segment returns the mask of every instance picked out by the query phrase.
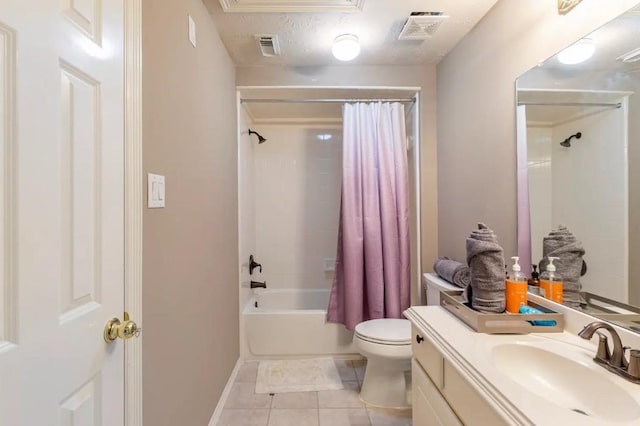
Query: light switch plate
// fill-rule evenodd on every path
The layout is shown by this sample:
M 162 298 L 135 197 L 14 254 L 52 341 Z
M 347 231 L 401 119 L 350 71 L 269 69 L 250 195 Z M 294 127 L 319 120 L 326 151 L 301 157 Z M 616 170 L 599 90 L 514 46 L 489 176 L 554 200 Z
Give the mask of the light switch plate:
M 193 46 L 194 47 L 196 47 L 196 26 L 195 22 L 191 16 L 192 15 L 188 15 L 188 30 L 189 40 Z
M 148 173 L 148 208 L 165 208 L 165 176 Z

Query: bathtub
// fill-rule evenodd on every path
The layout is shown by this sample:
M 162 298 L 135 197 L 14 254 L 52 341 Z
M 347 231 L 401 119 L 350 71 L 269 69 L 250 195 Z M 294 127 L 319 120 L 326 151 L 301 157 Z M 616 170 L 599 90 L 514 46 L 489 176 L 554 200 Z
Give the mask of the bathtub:
M 246 305 L 243 311 L 246 345 L 248 352 L 247 357 L 286 357 L 322 355 L 353 355 L 357 353 L 352 342 L 353 333 L 345 329 L 342 325 L 325 322 L 326 310 L 329 298 L 329 290 L 268 289 L 256 292 Z

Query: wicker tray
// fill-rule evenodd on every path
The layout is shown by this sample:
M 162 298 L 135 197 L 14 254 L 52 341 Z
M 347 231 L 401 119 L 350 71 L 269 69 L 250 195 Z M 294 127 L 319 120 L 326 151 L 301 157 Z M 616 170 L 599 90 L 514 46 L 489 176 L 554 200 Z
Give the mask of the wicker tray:
M 464 322 L 473 329 L 478 332 L 490 334 L 511 334 L 544 333 L 562 332 L 564 328 L 564 319 L 561 313 L 554 312 L 545 307 L 530 301 L 527 304 L 545 313 L 541 314 L 513 314 L 509 313 L 493 314 L 479 312 L 472 309 L 464 303 L 462 296 L 462 291 L 441 291 L 440 305 L 449 311 Z M 555 321 L 555 325 L 535 325 L 531 322 L 536 320 L 550 320 Z

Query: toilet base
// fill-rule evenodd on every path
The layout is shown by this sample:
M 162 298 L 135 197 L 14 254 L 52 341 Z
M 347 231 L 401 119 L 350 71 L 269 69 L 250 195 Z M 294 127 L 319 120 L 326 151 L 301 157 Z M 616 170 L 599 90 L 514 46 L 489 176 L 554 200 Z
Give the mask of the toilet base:
M 390 408 L 410 408 L 411 405 L 407 397 L 408 392 L 405 373 L 411 369 L 410 359 L 404 360 L 395 360 L 391 361 L 387 358 L 380 358 L 373 356 L 367 356 L 367 364 L 360 394 L 360 399 L 366 404 L 379 407 Z

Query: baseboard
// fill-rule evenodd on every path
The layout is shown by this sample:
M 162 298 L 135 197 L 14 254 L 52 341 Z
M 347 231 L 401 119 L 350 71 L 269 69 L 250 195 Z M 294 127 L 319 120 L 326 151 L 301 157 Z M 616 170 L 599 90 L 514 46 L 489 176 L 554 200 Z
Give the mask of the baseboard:
M 239 369 L 243 363 L 242 359 L 240 357 L 236 363 L 233 369 L 222 393 L 217 405 L 209 422 L 207 426 L 216 426 L 220 418 L 221 414 L 232 388 L 238 373 Z

